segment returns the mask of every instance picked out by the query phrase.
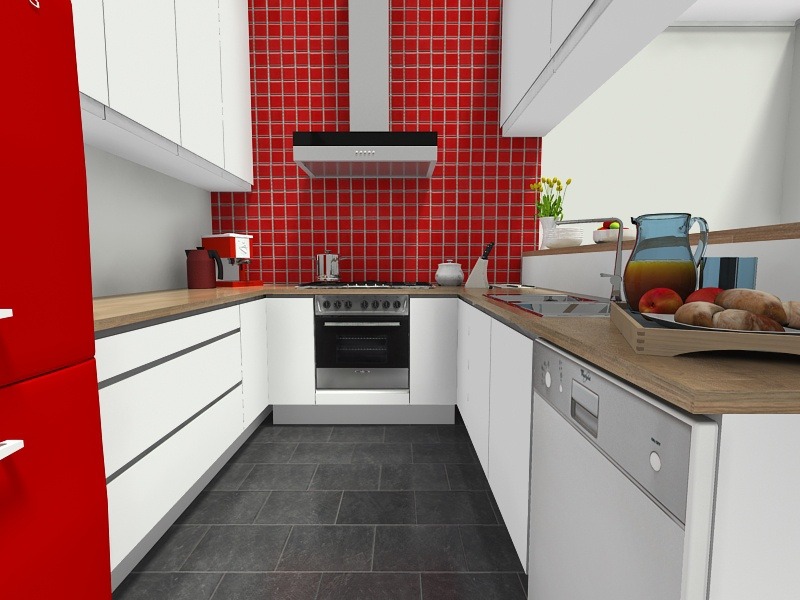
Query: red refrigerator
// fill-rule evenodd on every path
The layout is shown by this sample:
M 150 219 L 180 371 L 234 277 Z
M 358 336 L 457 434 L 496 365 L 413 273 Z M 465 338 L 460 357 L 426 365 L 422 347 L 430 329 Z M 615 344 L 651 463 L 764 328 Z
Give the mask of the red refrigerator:
M 107 505 L 94 351 L 86 180 L 70 0 L 7 0 L 4 4 L 6 31 L 1 38 L 4 86 L 1 97 L 4 178 L 0 216 L 0 245 L 4 266 L 0 290 L 0 596 L 7 598 L 84 598 L 93 600 L 111 597 Z

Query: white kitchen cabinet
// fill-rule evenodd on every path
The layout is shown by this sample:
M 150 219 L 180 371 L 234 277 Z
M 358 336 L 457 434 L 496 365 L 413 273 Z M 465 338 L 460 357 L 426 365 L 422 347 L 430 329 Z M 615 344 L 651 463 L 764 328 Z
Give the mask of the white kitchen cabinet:
M 223 118 L 218 0 L 175 0 L 175 12 L 178 65 L 177 69 L 179 92 L 181 146 L 216 165 L 221 166 L 225 164 L 223 141 Z
M 527 65 L 525 51 L 529 52 L 534 42 L 525 38 L 542 23 L 533 20 L 534 8 L 523 0 L 505 0 L 503 8 L 504 29 L 502 39 L 503 68 L 501 79 L 501 123 L 504 137 L 537 137 L 545 135 L 693 4 L 695 0 L 579 0 L 572 2 L 552 2 L 552 24 L 550 32 L 550 60 L 543 69 L 540 65 L 540 50 L 533 54 L 534 60 Z M 524 88 L 523 96 L 518 101 L 519 91 Z M 544 6 L 538 10 L 543 15 Z M 505 23 L 513 24 L 506 29 Z
M 113 0 L 104 3 L 108 82 L 108 106 L 167 139 L 180 145 L 180 128 L 177 49 L 176 40 L 175 2 L 159 0 Z
M 269 367 L 270 371 L 268 386 L 270 402 L 274 405 L 315 405 L 314 305 L 312 296 L 308 298 L 267 298 L 267 343 Z
M 249 183 L 253 183 L 253 167 L 251 102 L 248 5 L 247 0 L 219 0 L 220 40 L 222 75 L 222 94 L 224 121 L 224 167 L 226 171 Z
M 108 87 L 106 57 L 106 48 L 103 0 L 72 0 L 73 19 L 79 86 L 80 91 L 103 104 L 108 106 Z
M 458 308 L 459 300 L 455 298 L 410 298 L 410 404 L 452 405 L 456 403 L 456 389 L 457 385 L 456 364 L 458 340 Z
M 244 418 L 243 427 L 247 427 L 264 411 L 269 403 L 267 360 L 267 301 L 263 299 L 244 303 L 239 306 L 241 326 L 242 364 L 242 377 Z
M 521 562 L 527 568 L 528 563 L 529 499 L 532 399 L 533 371 L 533 341 L 496 320 L 491 327 L 491 359 L 489 431 L 489 466 L 487 474 L 491 488 Z
M 458 306 L 457 394 L 457 405 L 464 421 L 469 435 L 484 471 L 489 472 L 489 439 L 490 351 L 492 321 L 491 317 L 463 301 L 459 301 Z

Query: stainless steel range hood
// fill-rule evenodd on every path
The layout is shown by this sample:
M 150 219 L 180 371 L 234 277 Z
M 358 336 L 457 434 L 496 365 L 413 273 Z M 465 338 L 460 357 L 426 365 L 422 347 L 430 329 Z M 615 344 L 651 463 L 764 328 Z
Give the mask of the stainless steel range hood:
M 438 147 L 438 134 L 434 132 L 389 132 L 389 0 L 349 0 L 349 76 L 350 132 L 293 132 L 294 162 L 312 178 L 430 178 L 436 164 Z

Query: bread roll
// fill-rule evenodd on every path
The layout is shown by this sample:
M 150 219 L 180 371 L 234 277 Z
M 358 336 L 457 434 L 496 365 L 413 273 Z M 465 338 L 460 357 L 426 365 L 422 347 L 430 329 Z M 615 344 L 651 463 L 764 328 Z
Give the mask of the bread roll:
M 800 329 L 800 302 L 794 301 L 790 301 L 788 302 L 783 302 L 783 306 L 787 316 L 787 325 L 794 329 Z
M 745 310 L 733 309 L 727 309 L 712 315 L 713 327 L 727 329 L 749 331 L 774 331 L 781 332 L 785 330 L 780 324 L 766 316 L 755 314 Z
M 707 327 L 713 327 L 713 315 L 724 310 L 722 307 L 710 302 L 697 301 L 682 305 L 676 312 L 674 318 L 676 322 L 692 325 Z
M 730 289 L 720 293 L 714 301 L 725 309 L 736 309 L 748 311 L 757 315 L 762 315 L 770 318 L 783 325 L 788 323 L 787 315 L 781 300 L 775 296 L 762 291 L 746 289 Z

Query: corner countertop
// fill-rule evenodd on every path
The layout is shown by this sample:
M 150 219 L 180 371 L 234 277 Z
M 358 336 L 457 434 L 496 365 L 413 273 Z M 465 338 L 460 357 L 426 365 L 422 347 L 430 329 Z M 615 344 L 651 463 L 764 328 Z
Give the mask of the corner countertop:
M 94 300 L 95 331 L 100 332 L 267 296 L 308 297 L 316 293 L 335 294 L 349 293 L 372 294 L 408 293 L 411 297 L 458 297 L 529 337 L 540 337 L 609 373 L 686 411 L 697 414 L 750 413 L 800 413 L 800 357 L 779 354 L 714 352 L 668 357 L 637 355 L 608 318 L 542 318 L 486 297 L 486 290 L 440 287 L 418 290 L 375 289 L 343 290 L 314 290 L 278 285 L 248 288 L 221 288 L 206 290 L 175 290 L 99 298 Z M 513 294 L 516 290 L 500 289 L 492 291 Z

